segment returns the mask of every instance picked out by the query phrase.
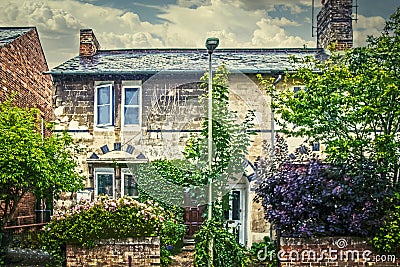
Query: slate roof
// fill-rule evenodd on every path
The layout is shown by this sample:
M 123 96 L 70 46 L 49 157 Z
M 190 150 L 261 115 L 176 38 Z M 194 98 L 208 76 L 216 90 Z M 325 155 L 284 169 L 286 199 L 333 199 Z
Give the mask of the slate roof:
M 0 27 L 0 47 L 4 46 L 12 42 L 22 35 L 24 35 L 33 29 L 35 28 L 33 27 Z
M 89 57 L 82 57 L 78 56 L 71 59 L 56 67 L 49 72 L 54 75 L 61 74 L 65 75 L 72 74 L 116 74 L 139 73 L 156 73 L 162 71 L 188 71 L 203 72 L 207 70 L 208 66 L 208 52 L 204 49 L 132 49 L 130 50 L 99 50 L 96 55 Z M 280 71 L 294 71 L 300 67 L 301 63 L 293 63 L 291 57 L 301 58 L 310 57 L 317 58 L 322 60 L 328 58 L 327 50 L 319 49 L 300 48 L 296 49 L 217 49 L 213 54 L 212 62 L 214 67 L 224 64 L 232 71 L 239 71 L 245 73 L 268 73 Z

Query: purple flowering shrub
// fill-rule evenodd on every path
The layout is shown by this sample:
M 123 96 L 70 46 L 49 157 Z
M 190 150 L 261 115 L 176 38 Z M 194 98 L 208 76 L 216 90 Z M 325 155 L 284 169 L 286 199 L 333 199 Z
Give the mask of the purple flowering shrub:
M 360 164 L 356 167 L 340 166 L 333 166 L 322 164 L 317 159 L 312 159 L 306 164 L 298 164 L 288 161 L 280 165 L 269 177 L 265 177 L 256 190 L 256 200 L 261 201 L 265 211 L 265 218 L 270 222 L 274 223 L 277 228 L 281 230 L 281 234 L 287 236 L 305 237 L 314 236 L 341 235 L 366 236 L 371 235 L 379 228 L 385 209 L 385 199 L 393 193 L 387 180 L 380 177 L 373 166 L 366 164 Z

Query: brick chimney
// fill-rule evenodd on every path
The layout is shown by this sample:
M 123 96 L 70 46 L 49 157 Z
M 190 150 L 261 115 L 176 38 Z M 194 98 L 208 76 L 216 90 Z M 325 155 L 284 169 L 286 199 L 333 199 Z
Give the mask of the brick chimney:
M 336 50 L 344 50 L 353 47 L 353 39 L 352 16 L 352 0 L 322 0 L 322 8 L 317 17 L 317 48 L 327 48 L 331 44 L 337 42 Z
M 95 55 L 100 48 L 100 45 L 96 38 L 92 29 L 81 29 L 80 32 L 80 42 L 79 55 L 82 56 L 91 56 Z

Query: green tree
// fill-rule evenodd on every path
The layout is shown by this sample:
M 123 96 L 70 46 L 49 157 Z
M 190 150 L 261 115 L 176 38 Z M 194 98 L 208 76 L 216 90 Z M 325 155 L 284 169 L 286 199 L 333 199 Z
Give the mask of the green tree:
M 76 147 L 73 144 L 72 138 L 67 134 L 46 136 L 42 136 L 39 130 L 38 109 L 32 109 L 20 108 L 12 105 L 12 100 L 0 104 L 0 198 L 1 202 L 0 209 L 0 234 L 4 232 L 4 228 L 6 224 L 12 217 L 21 199 L 29 192 L 33 193 L 38 198 L 48 198 L 54 196 L 63 191 L 71 192 L 80 189 L 83 185 L 83 176 L 74 171 L 76 167 L 75 154 Z
M 382 178 L 387 178 L 396 181 L 399 168 L 398 162 L 400 145 L 398 134 L 400 127 L 400 15 L 399 8 L 396 13 L 387 21 L 385 29 L 379 37 L 369 37 L 367 46 L 353 49 L 342 53 L 334 53 L 326 62 L 318 62 L 311 60 L 303 62 L 307 65 L 296 73 L 287 77 L 287 81 L 304 84 L 306 89 L 295 92 L 288 86 L 283 90 L 273 90 L 271 83 L 260 76 L 261 81 L 274 97 L 274 106 L 280 117 L 278 122 L 283 128 L 284 132 L 290 136 L 307 137 L 310 142 L 321 142 L 326 145 L 326 151 L 329 161 L 336 163 L 358 164 L 366 162 L 375 166 Z
M 225 66 L 220 66 L 217 70 L 213 79 L 213 93 L 212 130 L 212 140 L 213 144 L 212 153 L 212 168 L 210 172 L 208 165 L 208 117 L 204 120 L 201 133 L 197 135 L 193 135 L 188 141 L 184 153 L 186 158 L 200 170 L 202 171 L 203 182 L 207 183 L 211 176 L 213 183 L 213 196 L 222 196 L 219 198 L 215 198 L 213 208 L 213 217 L 224 220 L 224 210 L 230 209 L 220 201 L 224 201 L 226 205 L 228 197 L 222 198 L 223 195 L 229 196 L 229 192 L 226 191 L 229 180 L 236 176 L 236 181 L 242 177 L 244 170 L 244 163 L 248 154 L 248 149 L 251 143 L 250 135 L 255 134 L 250 130 L 253 126 L 254 112 L 249 110 L 244 119 L 241 122 L 238 113 L 230 109 L 229 102 L 229 85 L 228 80 L 229 76 L 229 72 Z M 199 100 L 205 104 L 208 99 L 208 94 L 206 94 Z M 208 73 L 202 77 L 202 81 L 208 81 Z M 202 85 L 207 87 L 207 82 Z

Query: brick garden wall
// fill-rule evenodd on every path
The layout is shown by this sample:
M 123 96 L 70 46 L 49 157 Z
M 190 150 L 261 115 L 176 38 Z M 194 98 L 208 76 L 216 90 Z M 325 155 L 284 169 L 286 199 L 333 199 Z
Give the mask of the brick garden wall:
M 278 253 L 281 260 L 281 267 L 306 266 L 310 267 L 319 266 L 370 266 L 383 267 L 400 266 L 400 259 L 396 259 L 396 255 L 374 253 L 372 248 L 365 239 L 344 237 L 326 237 L 322 238 L 315 238 L 311 239 L 297 238 L 281 238 L 281 251 Z
M 69 244 L 66 249 L 67 267 L 106 266 L 119 267 L 117 266 L 134 267 L 160 266 L 160 241 L 158 237 L 143 237 L 141 238 L 130 238 L 118 240 L 102 240 L 95 248 L 83 248 L 79 245 Z

